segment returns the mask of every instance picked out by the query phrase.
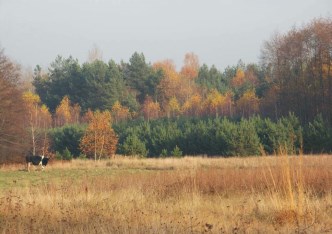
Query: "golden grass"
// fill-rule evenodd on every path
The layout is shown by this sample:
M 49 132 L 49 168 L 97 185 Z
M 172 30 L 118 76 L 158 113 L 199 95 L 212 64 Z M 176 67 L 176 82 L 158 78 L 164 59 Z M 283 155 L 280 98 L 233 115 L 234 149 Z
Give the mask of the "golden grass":
M 221 233 L 310 233 L 332 232 L 332 157 L 325 155 L 321 156 L 233 158 L 220 158 L 186 157 L 182 159 L 135 159 L 119 157 L 115 159 L 97 162 L 80 160 L 75 160 L 69 163 L 54 162 L 43 172 L 37 171 L 29 172 L 21 171 L 23 165 L 8 165 L 0 169 L 1 175 L 16 175 L 18 170 L 24 181 L 18 186 L 7 186 L 0 190 L 0 233 L 149 233 L 200 233 L 204 232 Z M 31 182 L 37 178 L 41 178 L 37 185 Z

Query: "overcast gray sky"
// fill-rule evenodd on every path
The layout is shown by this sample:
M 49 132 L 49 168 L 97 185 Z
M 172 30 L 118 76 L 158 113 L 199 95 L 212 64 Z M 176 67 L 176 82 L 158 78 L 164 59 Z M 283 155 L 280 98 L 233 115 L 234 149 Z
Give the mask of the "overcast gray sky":
M 314 18 L 323 17 L 331 17 L 332 9 L 332 0 L 107 0 L 0 0 L 0 46 L 5 48 L 5 53 L 13 59 L 25 66 L 33 67 L 37 64 L 47 67 L 55 58 L 59 54 L 65 57 L 71 55 L 82 63 L 87 60 L 89 50 L 96 44 L 102 51 L 104 60 L 114 59 L 117 63 L 121 60 L 127 61 L 135 51 L 143 52 L 148 62 L 153 62 L 164 59 L 172 59 L 180 67 L 186 52 L 194 52 L 199 56 L 200 62 L 210 65 L 214 64 L 219 68 L 224 68 L 228 65 L 235 65 L 241 58 L 245 63 L 258 62 L 261 46 L 264 40 L 268 40 L 274 32 L 286 32 L 295 25 L 300 26 Z

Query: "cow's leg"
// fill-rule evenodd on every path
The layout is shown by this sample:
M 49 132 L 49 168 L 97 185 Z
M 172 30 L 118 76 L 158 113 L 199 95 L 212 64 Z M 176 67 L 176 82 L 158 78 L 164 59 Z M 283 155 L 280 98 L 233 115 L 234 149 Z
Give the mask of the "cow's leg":
M 30 171 L 30 162 L 27 162 L 27 169 L 29 173 Z
M 43 170 L 42 161 L 42 159 L 41 159 L 37 167 L 40 166 L 41 168 L 41 170 Z

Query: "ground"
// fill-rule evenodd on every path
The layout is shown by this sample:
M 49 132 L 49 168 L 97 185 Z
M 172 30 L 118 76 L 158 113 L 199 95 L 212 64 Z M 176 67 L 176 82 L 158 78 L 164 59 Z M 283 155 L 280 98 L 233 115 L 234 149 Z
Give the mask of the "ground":
M 217 233 L 311 233 L 332 232 L 332 157 L 327 155 L 317 156 L 280 156 L 266 157 L 220 158 L 187 157 L 179 159 L 172 158 L 164 159 L 135 159 L 120 157 L 110 160 L 103 160 L 96 162 L 88 160 L 75 160 L 71 162 L 52 161 L 44 171 L 34 170 L 27 172 L 23 164 L 1 166 L 0 171 L 0 233 L 7 233 L 139 233 L 200 233 L 204 232 Z

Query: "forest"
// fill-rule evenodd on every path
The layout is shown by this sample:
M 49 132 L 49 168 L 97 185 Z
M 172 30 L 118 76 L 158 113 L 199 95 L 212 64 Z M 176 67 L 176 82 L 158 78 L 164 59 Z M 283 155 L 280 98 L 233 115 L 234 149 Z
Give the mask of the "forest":
M 237 65 L 229 66 L 222 70 L 213 65 L 201 64 L 198 56 L 192 52 L 185 54 L 182 67 L 177 68 L 173 61 L 168 59 L 151 63 L 147 62 L 143 53 L 136 52 L 130 57 L 128 62 L 103 61 L 97 49 L 90 52 L 88 61 L 81 63 L 70 55 L 67 59 L 58 55 L 47 70 L 37 65 L 34 70 L 32 81 L 23 79 L 23 72 L 19 65 L 11 60 L 2 48 L 0 55 L 0 163 L 19 161 L 28 150 L 35 154 L 52 155 L 57 158 L 68 159 L 79 157 L 97 159 L 111 157 L 115 154 L 132 155 L 143 157 L 161 157 L 191 155 L 224 156 L 271 155 L 282 149 L 293 155 L 300 152 L 311 153 L 332 153 L 332 19 L 320 17 L 303 26 L 292 29 L 284 34 L 276 34 L 263 43 L 258 64 L 246 64 L 240 60 Z

